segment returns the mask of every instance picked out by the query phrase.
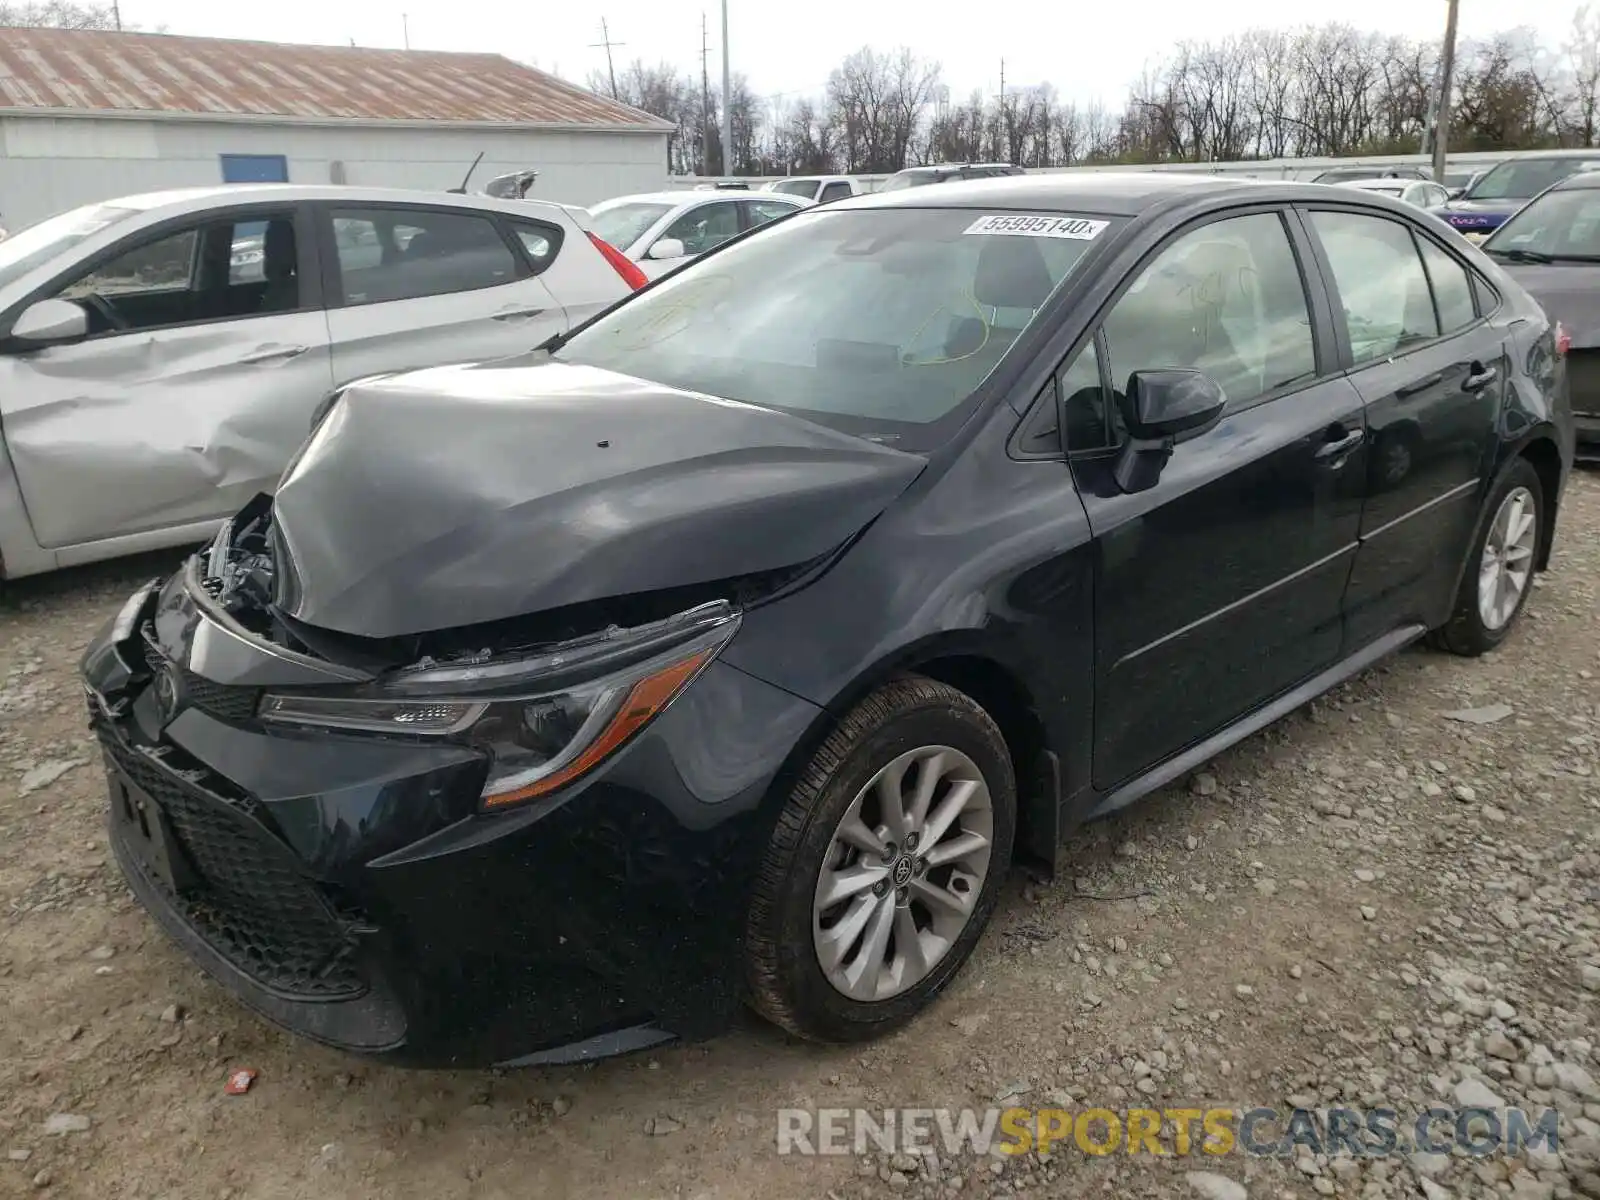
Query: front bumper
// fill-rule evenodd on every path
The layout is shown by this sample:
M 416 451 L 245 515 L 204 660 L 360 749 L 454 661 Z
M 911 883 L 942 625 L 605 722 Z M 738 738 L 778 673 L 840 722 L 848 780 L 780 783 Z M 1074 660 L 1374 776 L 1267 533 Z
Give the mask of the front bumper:
M 273 652 L 193 597 L 180 577 L 136 600 L 91 642 L 82 666 L 92 724 L 104 752 L 113 807 L 109 819 L 113 848 L 136 897 L 181 947 L 248 1006 L 282 1027 L 330 1046 L 416 1065 L 466 1066 L 572 1061 L 721 1031 L 738 1011 L 742 981 L 740 949 L 749 886 L 770 830 L 773 776 L 819 715 L 818 709 L 723 663 L 714 663 L 637 738 L 569 790 L 529 808 L 487 816 L 476 811 L 487 763 L 470 747 L 432 741 L 280 730 L 254 719 L 254 680 L 271 673 Z M 228 672 L 194 651 L 220 628 L 229 636 Z M 153 819 L 170 864 L 152 853 L 142 831 Z M 160 670 L 177 684 L 151 685 Z

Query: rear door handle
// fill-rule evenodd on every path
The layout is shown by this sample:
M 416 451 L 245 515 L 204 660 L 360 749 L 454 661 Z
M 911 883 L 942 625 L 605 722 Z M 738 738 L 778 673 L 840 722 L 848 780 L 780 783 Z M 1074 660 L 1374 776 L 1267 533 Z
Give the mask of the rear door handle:
M 1478 363 L 1473 363 L 1462 385 L 1464 391 L 1471 392 L 1477 392 L 1486 387 L 1498 377 L 1498 369 L 1494 366 L 1485 367 Z
M 525 309 L 507 310 L 494 314 L 493 319 L 500 321 L 509 321 L 531 319 L 542 315 L 546 310 L 542 308 L 531 308 Z
M 1343 464 L 1343 460 L 1365 440 L 1365 432 L 1361 429 L 1357 429 L 1328 441 L 1314 452 L 1314 457 L 1317 462 L 1339 466 Z
M 296 346 L 280 347 L 263 350 L 242 357 L 238 360 L 241 364 L 250 365 L 295 358 L 307 352 L 310 348 L 301 344 Z

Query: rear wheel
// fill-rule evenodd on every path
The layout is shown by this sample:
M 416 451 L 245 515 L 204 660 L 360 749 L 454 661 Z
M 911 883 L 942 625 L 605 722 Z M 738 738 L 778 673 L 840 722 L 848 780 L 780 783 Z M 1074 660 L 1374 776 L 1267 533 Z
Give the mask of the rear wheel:
M 1438 647 L 1463 656 L 1478 656 L 1499 645 L 1509 635 L 1531 592 L 1542 532 L 1542 486 L 1535 468 L 1521 456 L 1506 466 L 1492 489 L 1478 527 L 1450 620 L 1430 637 Z
M 965 694 L 929 679 L 908 677 L 891 682 L 860 703 L 836 728 L 809 763 L 780 816 L 757 881 L 747 928 L 747 973 L 753 1005 L 768 1019 L 797 1035 L 823 1041 L 857 1041 L 883 1034 L 913 1018 L 947 985 L 971 953 L 993 911 L 1008 866 L 1015 827 L 1015 786 L 1006 744 L 990 716 Z

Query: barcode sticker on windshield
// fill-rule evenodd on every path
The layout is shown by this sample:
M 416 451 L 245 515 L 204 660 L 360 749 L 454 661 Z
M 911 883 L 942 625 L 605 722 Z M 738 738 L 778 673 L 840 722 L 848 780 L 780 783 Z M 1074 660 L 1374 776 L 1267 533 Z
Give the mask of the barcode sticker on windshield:
M 1006 214 L 981 216 L 962 232 L 967 235 L 1004 235 L 1042 237 L 1076 240 L 1092 240 L 1108 227 L 1108 221 L 1079 218 Z

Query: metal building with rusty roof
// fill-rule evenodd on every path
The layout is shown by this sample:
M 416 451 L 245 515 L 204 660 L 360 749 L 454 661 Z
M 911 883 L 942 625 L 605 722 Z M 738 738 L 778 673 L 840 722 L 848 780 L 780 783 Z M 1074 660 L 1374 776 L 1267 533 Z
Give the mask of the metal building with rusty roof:
M 666 177 L 668 123 L 500 55 L 318 46 L 103 31 L 0 28 L 0 223 L 14 230 L 69 207 L 118 195 L 184 185 L 277 180 L 439 189 L 457 188 L 480 153 L 472 188 L 496 176 L 533 167 L 540 175 L 530 195 L 581 204 L 662 186 Z

